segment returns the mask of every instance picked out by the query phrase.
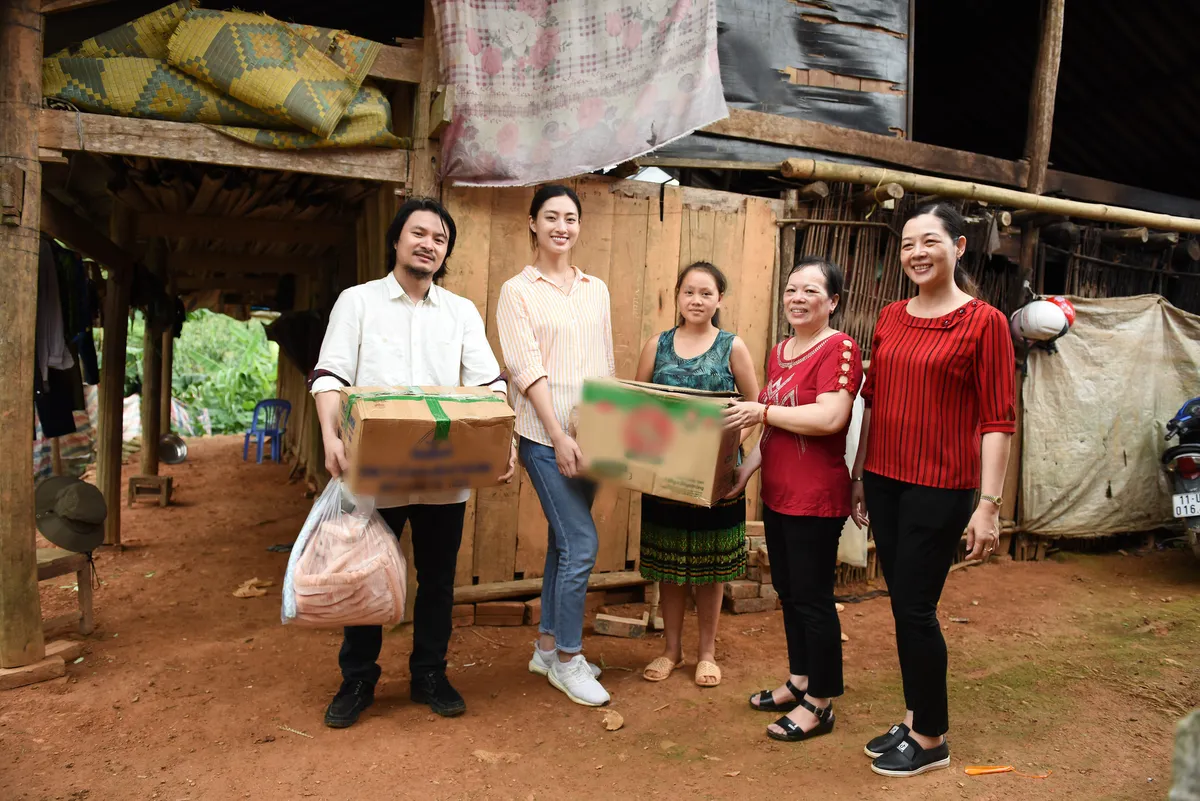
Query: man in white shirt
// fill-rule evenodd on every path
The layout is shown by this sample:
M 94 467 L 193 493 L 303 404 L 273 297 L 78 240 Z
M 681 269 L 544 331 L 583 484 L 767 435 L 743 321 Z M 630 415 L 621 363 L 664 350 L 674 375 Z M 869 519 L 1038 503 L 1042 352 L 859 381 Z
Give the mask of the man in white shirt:
M 348 466 L 338 430 L 340 386 L 487 386 L 504 399 L 506 384 L 486 338 L 484 324 L 473 303 L 438 286 L 455 243 L 456 229 L 452 217 L 436 200 L 415 197 L 402 205 L 388 231 L 388 275 L 345 290 L 331 311 L 318 362 L 310 380 L 321 425 L 328 471 L 336 477 Z M 447 680 L 445 657 L 450 638 L 454 582 L 468 490 L 376 498 L 377 509 L 398 538 L 407 522 L 412 524 L 413 552 L 418 584 L 413 621 L 413 647 L 410 662 L 412 700 L 429 704 L 434 712 L 447 717 L 464 713 L 466 703 Z M 344 682 L 326 711 L 325 724 L 336 729 L 351 726 L 374 699 L 374 688 L 381 673 L 377 660 L 383 643 L 381 626 L 346 627 L 339 660 Z M 511 481 L 517 456 L 514 448 L 506 474 L 499 481 Z

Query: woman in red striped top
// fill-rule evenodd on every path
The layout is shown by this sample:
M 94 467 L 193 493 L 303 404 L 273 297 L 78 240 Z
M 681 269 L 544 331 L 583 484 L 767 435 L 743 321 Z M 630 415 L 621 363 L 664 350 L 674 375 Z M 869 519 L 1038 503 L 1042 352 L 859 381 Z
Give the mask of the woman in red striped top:
M 959 264 L 966 247 L 962 216 L 947 203 L 932 203 L 919 206 L 905 223 L 900 244 L 903 272 L 918 286 L 917 297 L 888 305 L 880 314 L 873 339 L 870 366 L 862 393 L 865 405 L 858 453 L 853 471 L 853 517 L 860 526 L 871 523 L 878 557 L 891 597 L 907 712 L 904 721 L 870 742 L 865 749 L 877 774 L 902 777 L 948 766 L 947 653 L 935 609 L 965 527 L 970 560 L 989 557 L 998 539 L 1000 498 L 1015 424 L 1013 347 L 1004 314 L 964 290 L 973 288 Z

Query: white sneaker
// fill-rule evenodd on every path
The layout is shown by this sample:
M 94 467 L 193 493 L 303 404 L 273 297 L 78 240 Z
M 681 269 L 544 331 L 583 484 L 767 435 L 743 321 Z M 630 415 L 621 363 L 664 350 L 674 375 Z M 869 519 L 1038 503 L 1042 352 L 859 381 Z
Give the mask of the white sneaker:
M 565 663 L 555 659 L 547 675 L 550 684 L 563 692 L 575 703 L 587 706 L 604 706 L 610 701 L 610 696 L 593 675 L 583 655 L 577 655 Z
M 551 663 L 557 659 L 555 651 L 545 652 L 549 655 L 544 655 L 535 642 L 534 652 L 528 666 L 529 672 L 539 675 L 546 676 L 550 669 Z M 588 664 L 594 678 L 599 678 L 602 672 L 600 667 L 590 662 Z

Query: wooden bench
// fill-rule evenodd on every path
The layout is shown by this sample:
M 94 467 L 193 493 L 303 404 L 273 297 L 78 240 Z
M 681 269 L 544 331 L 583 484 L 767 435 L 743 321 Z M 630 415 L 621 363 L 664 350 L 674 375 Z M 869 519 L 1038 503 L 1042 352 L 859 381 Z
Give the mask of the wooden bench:
M 80 634 L 87 635 L 94 631 L 92 569 L 88 557 L 84 554 L 75 553 L 59 548 L 38 548 L 37 553 L 37 575 L 39 582 L 74 573 L 77 579 L 79 612 L 60 616 L 43 621 L 43 629 L 46 637 L 75 628 Z
M 136 476 L 129 479 L 127 505 L 132 507 L 136 499 L 144 497 L 157 498 L 160 507 L 165 507 L 169 505 L 173 484 L 172 476 Z

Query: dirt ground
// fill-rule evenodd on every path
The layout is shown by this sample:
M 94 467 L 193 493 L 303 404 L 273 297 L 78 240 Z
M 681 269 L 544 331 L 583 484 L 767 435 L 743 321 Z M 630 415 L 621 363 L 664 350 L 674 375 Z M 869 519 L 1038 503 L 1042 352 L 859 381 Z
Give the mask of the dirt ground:
M 243 464 L 236 437 L 192 441 L 189 462 L 164 470 L 176 477 L 176 505 L 122 509 L 125 550 L 97 555 L 96 632 L 86 640 L 85 656 L 61 679 L 0 694 L 0 799 L 37 799 L 677 798 L 828 797 L 851 799 L 1140 799 L 1167 797 L 1175 721 L 1200 702 L 1200 567 L 1185 551 L 1097 555 L 1062 554 L 1041 563 L 999 563 L 953 573 L 940 607 L 951 656 L 952 769 L 904 781 L 871 774 L 862 744 L 900 718 L 902 703 L 888 602 L 882 597 L 845 605 L 846 695 L 834 703 L 839 721 L 833 734 L 804 744 L 777 743 L 764 737 L 770 718 L 747 707 L 750 693 L 778 683 L 786 669 L 780 613 L 722 617 L 719 657 L 725 679 L 717 689 L 699 689 L 684 670 L 659 685 L 643 681 L 638 672 L 662 647 L 659 639 L 584 638 L 587 656 L 607 667 L 604 682 L 625 722 L 618 732 L 605 731 L 602 711 L 576 706 L 527 669 L 532 628 L 456 628 L 449 653 L 451 679 L 468 700 L 467 716 L 447 721 L 408 701 L 408 635 L 403 626 L 386 637 L 376 703 L 352 729 L 336 731 L 322 726 L 322 711 L 338 685 L 338 634 L 281 627 L 279 586 L 288 557 L 267 547 L 292 541 L 308 510 L 300 484 L 286 484 L 287 466 Z M 41 585 L 45 616 L 67 612 L 75 601 L 73 582 L 59 579 Z M 1050 778 L 964 775 L 970 764 L 1005 764 Z M 264 598 L 236 599 L 231 590 L 251 576 L 277 581 Z M 694 647 L 696 622 L 690 617 L 685 642 Z

